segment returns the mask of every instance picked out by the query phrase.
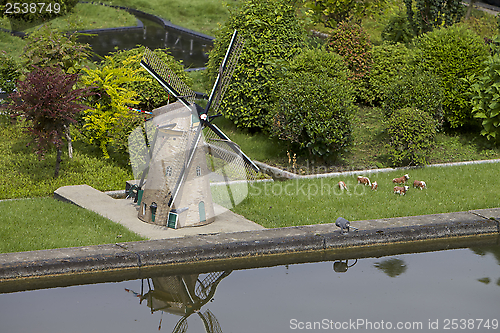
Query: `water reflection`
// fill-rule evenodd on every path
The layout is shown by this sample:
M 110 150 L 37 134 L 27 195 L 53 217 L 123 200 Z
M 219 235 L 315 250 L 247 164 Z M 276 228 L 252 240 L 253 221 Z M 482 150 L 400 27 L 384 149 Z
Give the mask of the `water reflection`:
M 479 241 L 488 246 L 478 246 L 478 242 L 450 250 L 442 250 L 453 246 L 446 242 L 427 251 L 415 252 L 415 247 L 423 243 L 411 244 L 412 251 L 403 251 L 396 246 L 380 247 L 393 253 L 371 251 L 369 255 L 354 255 L 349 251 L 322 251 L 302 257 L 280 256 L 269 258 L 253 258 L 209 263 L 201 268 L 196 265 L 161 267 L 140 270 L 139 277 L 125 278 L 126 270 L 116 275 L 107 283 L 96 283 L 97 279 L 85 285 L 63 287 L 59 284 L 46 285 L 44 289 L 20 292 L 32 288 L 35 281 L 24 281 L 24 285 L 10 286 L 0 282 L 0 319 L 2 332 L 81 333 L 94 332 L 153 332 L 159 329 L 165 332 L 292 332 L 308 323 L 332 330 L 346 323 L 362 323 L 358 330 L 368 329 L 368 323 L 374 327 L 391 323 L 393 329 L 416 324 L 419 332 L 441 332 L 452 317 L 466 320 L 468 331 L 491 332 L 493 328 L 498 329 L 500 297 L 500 238 L 496 236 Z
M 349 260 L 341 260 L 334 262 L 333 266 L 333 270 L 337 273 L 343 273 L 347 272 L 348 269 L 353 266 L 357 263 L 358 259 L 355 259 L 354 262 L 355 263 L 349 264 Z
M 476 254 L 483 257 L 487 255 L 488 254 L 490 254 L 494 256 L 496 260 L 498 265 L 500 265 L 500 247 L 496 246 L 487 246 L 483 247 L 472 247 L 471 250 Z M 487 285 L 492 281 L 496 281 L 496 285 L 500 287 L 500 277 L 496 278 L 484 277 L 480 278 L 476 280 Z
M 203 275 L 197 274 L 159 277 L 147 279 L 148 292 L 144 294 L 144 280 L 141 281 L 141 294 L 126 288 L 125 290 L 139 298 L 141 305 L 144 299 L 152 314 L 158 311 L 162 311 L 162 316 L 158 328 L 160 331 L 164 312 L 176 315 L 181 317 L 173 329 L 173 333 L 186 332 L 188 328 L 188 324 L 187 320 L 192 314 L 196 313 L 199 317 L 207 333 L 222 332 L 219 322 L 213 313 L 208 309 L 203 313 L 200 309 L 213 298 L 217 287 L 220 282 L 232 272 L 230 271 L 224 271 L 220 272 L 213 272 Z
M 381 262 L 375 262 L 374 266 L 384 272 L 388 276 L 393 278 L 398 276 L 406 272 L 407 267 L 403 260 L 396 258 L 390 258 L 392 259 L 387 259 Z

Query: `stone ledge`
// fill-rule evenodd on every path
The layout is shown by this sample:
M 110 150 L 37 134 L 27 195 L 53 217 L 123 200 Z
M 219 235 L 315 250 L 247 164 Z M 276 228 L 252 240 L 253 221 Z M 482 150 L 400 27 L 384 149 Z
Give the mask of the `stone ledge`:
M 364 223 L 370 223 L 371 228 L 341 235 L 340 230 L 333 224 L 324 224 L 207 235 L 189 236 L 178 238 L 82 247 L 15 253 L 0 254 L 0 281 L 30 277 L 59 276 L 83 273 L 101 272 L 124 269 L 140 269 L 168 265 L 188 264 L 238 258 L 255 258 L 271 255 L 323 251 L 335 249 L 342 250 L 363 248 L 368 254 L 371 247 L 431 240 L 499 234 L 500 208 L 473 211 L 387 219 L 377 220 L 352 222 L 352 226 L 360 226 Z

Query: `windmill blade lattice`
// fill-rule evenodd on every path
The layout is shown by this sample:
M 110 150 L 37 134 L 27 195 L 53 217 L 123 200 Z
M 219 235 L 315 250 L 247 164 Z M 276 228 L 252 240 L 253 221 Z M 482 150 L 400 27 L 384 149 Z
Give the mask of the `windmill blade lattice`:
M 190 88 L 160 59 L 150 49 L 146 48 L 140 65 L 147 70 L 168 92 L 181 101 L 184 105 L 189 106 L 193 105 L 196 95 L 194 91 Z
M 222 62 L 219 68 L 219 73 L 215 83 L 205 111 L 208 114 L 209 109 L 212 104 L 213 113 L 216 113 L 224 96 L 237 64 L 245 43 L 244 39 L 235 31 L 232 38 L 225 57 Z

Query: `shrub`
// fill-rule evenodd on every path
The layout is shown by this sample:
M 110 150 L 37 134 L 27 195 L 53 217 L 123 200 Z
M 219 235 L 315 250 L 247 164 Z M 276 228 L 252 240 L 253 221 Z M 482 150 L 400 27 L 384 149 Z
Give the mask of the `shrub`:
M 127 69 L 127 62 L 123 63 L 123 67 L 116 66 L 111 59 L 107 59 L 110 64 L 93 70 L 89 69 L 84 69 L 86 74 L 82 78 L 83 84 L 93 87 L 94 96 L 88 99 L 87 103 L 91 108 L 84 111 L 80 121 L 80 127 L 81 139 L 86 142 L 100 148 L 105 158 L 109 158 L 108 147 L 112 145 L 121 150 L 126 149 L 125 146 L 118 145 L 118 143 L 125 145 L 126 139 L 132 130 L 142 118 L 139 113 L 133 112 L 128 108 L 138 104 L 136 92 L 130 90 L 123 87 L 126 83 L 141 80 L 137 75 L 137 71 L 133 70 Z M 124 128 L 125 123 L 128 127 Z
M 427 157 L 434 141 L 436 130 L 434 121 L 429 114 L 416 108 L 402 108 L 394 111 L 387 121 L 386 128 L 390 141 L 387 146 L 390 161 L 396 166 L 404 166 L 425 165 L 427 162 Z
M 27 43 L 22 56 L 22 61 L 27 71 L 31 71 L 34 67 L 59 66 L 67 73 L 79 73 L 81 69 L 89 62 L 89 58 L 91 54 L 91 49 L 89 45 L 77 42 L 78 34 L 74 33 L 69 36 L 52 28 L 49 24 L 44 24 L 41 28 L 28 35 Z
M 369 74 L 367 78 L 368 84 L 368 88 L 365 94 L 365 101 L 372 104 L 377 104 L 384 100 L 385 96 L 389 89 L 401 74 L 408 67 L 408 63 L 411 57 L 411 51 L 402 44 L 392 44 L 384 43 L 383 45 L 372 47 L 372 57 L 373 63 Z
M 330 78 L 338 78 L 345 81 L 350 77 L 351 73 L 342 57 L 338 54 L 329 52 L 323 49 L 304 49 L 294 57 L 286 66 L 287 70 L 291 72 L 298 73 L 302 72 L 319 75 L 325 75 Z M 349 82 L 345 83 L 349 85 Z
M 58 177 L 61 158 L 61 148 L 63 143 L 62 139 L 66 134 L 70 123 L 74 123 L 77 113 L 84 109 L 85 105 L 81 104 L 82 99 L 89 95 L 89 88 L 77 89 L 73 89 L 78 79 L 77 74 L 66 74 L 58 67 L 47 67 L 45 68 L 37 68 L 33 71 L 29 73 L 24 81 L 20 81 L 17 86 L 17 92 L 12 94 L 11 96 L 15 104 L 10 106 L 11 109 L 28 121 L 26 129 L 34 138 L 34 140 L 37 144 L 37 152 L 41 157 L 53 144 L 57 149 L 57 154 L 54 177 Z
M 438 128 L 443 124 L 443 117 L 442 104 L 444 96 L 444 92 L 441 83 L 440 78 L 432 73 L 428 72 L 416 71 L 409 69 L 397 77 L 385 93 L 385 98 L 382 105 L 386 118 L 390 118 L 395 111 L 403 108 L 414 107 L 429 114 L 435 121 Z
M 173 96 L 169 96 L 168 92 L 140 65 L 140 62 L 145 50 L 145 46 L 139 46 L 130 50 L 115 52 L 104 60 L 101 66 L 107 66 L 111 68 L 124 68 L 135 72 L 137 77 L 142 79 L 139 81 L 128 81 L 123 83 L 122 87 L 137 93 L 138 108 L 142 110 L 152 111 L 154 109 L 167 104 L 175 100 Z M 169 53 L 167 49 L 156 49 L 152 52 L 163 62 L 185 83 L 189 86 L 192 84 L 192 80 L 186 73 L 182 64 L 178 61 Z
M 381 12 L 388 4 L 388 0 L 360 0 L 356 1 L 346 0 L 326 0 L 322 1 L 306 0 L 304 2 L 305 7 L 308 8 L 307 14 L 313 17 L 316 23 L 317 22 L 323 23 L 326 27 L 335 28 L 337 24 L 351 18 L 361 19 L 365 16 L 375 14 Z
M 359 79 L 365 76 L 369 71 L 372 63 L 371 54 L 371 45 L 368 34 L 364 30 L 359 24 L 345 21 L 339 24 L 332 34 L 328 41 L 328 49 L 333 52 L 339 54 L 345 60 L 348 67 L 352 72 L 354 79 Z
M 5 92 L 10 94 L 15 90 L 16 82 L 19 76 L 19 66 L 18 62 L 4 51 L 0 51 L 0 89 Z
M 445 120 L 449 123 L 452 128 L 473 124 L 471 113 L 472 108 L 469 100 L 468 93 L 469 85 L 462 79 L 473 75 L 479 75 L 482 71 L 484 67 L 483 63 L 486 59 L 488 55 L 488 47 L 479 36 L 462 26 L 452 26 L 448 28 L 438 29 L 426 34 L 419 38 L 416 51 L 416 58 L 417 66 L 423 69 L 427 69 L 440 77 L 444 91 L 443 108 Z
M 353 93 L 344 83 L 342 79 L 329 77 L 323 74 L 313 74 L 306 72 L 289 73 L 280 85 L 282 93 L 270 115 L 271 133 L 279 138 L 299 145 L 300 149 L 306 149 L 310 155 L 324 159 L 334 157 L 346 149 L 350 143 L 352 130 L 351 117 L 355 109 Z
M 415 35 L 419 35 L 431 31 L 435 28 L 442 27 L 447 27 L 459 22 L 465 12 L 464 7 L 461 3 L 461 0 L 415 0 L 415 5 L 413 5 L 413 0 L 403 0 L 407 10 L 407 16 Z
M 413 32 L 407 17 L 405 13 L 399 12 L 392 16 L 389 21 L 382 31 L 381 36 L 382 40 L 393 43 L 407 43 L 411 41 L 415 36 Z
M 471 101 L 474 109 L 472 110 L 474 117 L 482 120 L 482 128 L 481 135 L 486 136 L 488 140 L 495 140 L 500 143 L 500 54 L 494 54 L 488 58 L 484 71 L 475 83 L 471 85 Z
M 223 27 L 217 32 L 213 50 L 210 52 L 207 73 L 211 78 L 215 78 L 227 49 L 232 33 L 236 29 L 245 40 L 245 44 L 232 78 L 220 107 L 222 113 L 240 128 L 266 129 L 266 118 L 276 98 L 271 92 L 276 76 L 277 63 L 290 60 L 305 44 L 305 31 L 300 25 L 295 13 L 295 8 L 289 1 L 281 0 L 246 0 L 241 5 L 239 11 L 231 10 L 229 19 Z

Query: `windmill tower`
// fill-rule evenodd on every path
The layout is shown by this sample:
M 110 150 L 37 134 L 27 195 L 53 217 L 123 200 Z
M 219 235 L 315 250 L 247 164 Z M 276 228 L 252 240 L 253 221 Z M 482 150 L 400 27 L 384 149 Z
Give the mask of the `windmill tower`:
M 146 134 L 149 146 L 145 145 L 141 129 L 133 131 L 129 139 L 129 148 L 132 166 L 142 174 L 137 193 L 142 193 L 140 200 L 138 217 L 143 221 L 175 228 L 201 225 L 213 222 L 216 215 L 213 198 L 214 184 L 218 185 L 215 191 L 217 204 L 230 209 L 246 195 L 245 188 L 237 180 L 247 180 L 249 175 L 255 175 L 260 169 L 224 133 L 210 121 L 220 115 L 208 116 L 209 109 L 216 114 L 244 44 L 235 30 L 205 109 L 193 102 L 196 94 L 147 48 L 140 64 L 171 94 L 177 98 L 177 102 L 164 106 L 153 111 L 153 118 L 146 125 Z

